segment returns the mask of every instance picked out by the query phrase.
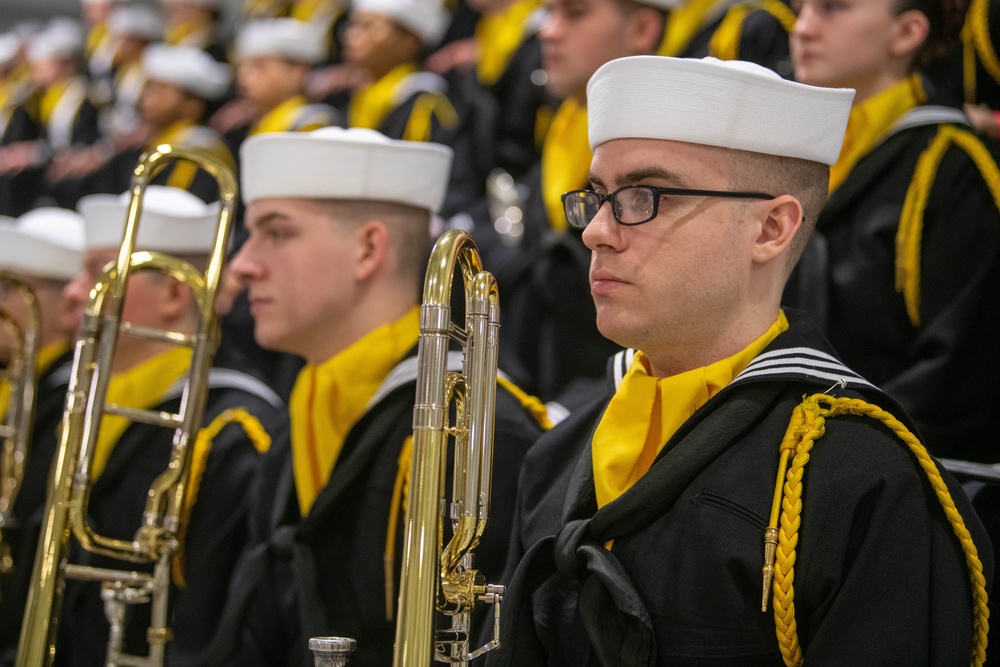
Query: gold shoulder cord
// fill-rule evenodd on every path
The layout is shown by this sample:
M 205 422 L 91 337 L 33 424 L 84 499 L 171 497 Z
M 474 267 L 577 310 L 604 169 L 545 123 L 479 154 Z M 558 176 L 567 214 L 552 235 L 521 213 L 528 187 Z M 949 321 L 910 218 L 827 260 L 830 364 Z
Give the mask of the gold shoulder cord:
M 789 7 L 779 0 L 757 0 L 736 4 L 728 10 L 719 27 L 711 37 L 709 47 L 709 55 L 722 60 L 733 60 L 740 59 L 740 49 L 741 35 L 743 24 L 749 14 L 755 11 L 761 10 L 765 11 L 775 18 L 782 26 L 786 32 L 790 33 L 796 21 L 796 16 Z
M 790 667 L 802 665 L 803 657 L 797 636 L 793 597 L 794 567 L 802 509 L 803 474 L 812 446 L 825 432 L 826 419 L 843 415 L 866 416 L 882 422 L 906 444 L 924 471 L 964 551 L 972 588 L 974 631 L 971 665 L 978 667 L 986 660 L 989 609 L 982 564 L 975 545 L 933 460 L 919 441 L 905 426 L 889 413 L 861 399 L 835 398 L 826 394 L 815 394 L 806 398 L 795 409 L 780 448 L 780 459 L 769 525 L 765 532 L 765 561 L 763 569 L 763 588 L 762 611 L 767 611 L 768 590 L 772 588 L 775 624 L 779 645 L 785 664 Z
M 391 623 L 394 619 L 396 600 L 394 588 L 395 570 L 395 547 L 400 511 L 405 515 L 411 466 L 413 438 L 411 434 L 405 439 L 398 458 L 397 475 L 395 480 L 386 537 L 384 556 L 384 581 L 386 620 Z
M 987 73 L 995 81 L 1000 84 L 1000 61 L 994 48 L 989 31 L 988 18 L 989 0 L 972 0 L 969 6 L 966 19 L 961 35 L 963 46 L 963 80 L 966 98 L 966 102 L 976 103 L 976 56 Z
M 951 125 L 942 125 L 937 134 L 920 156 L 911 182 L 906 193 L 896 236 L 896 263 L 895 276 L 896 290 L 903 294 L 908 314 L 913 326 L 920 326 L 920 262 L 923 219 L 930 192 L 942 158 L 950 146 L 954 145 L 965 151 L 974 162 L 990 191 L 996 208 L 1000 211 L 1000 170 L 989 151 L 973 132 Z
M 178 549 L 172 565 L 173 580 L 176 586 L 183 589 L 186 585 L 184 570 L 185 562 L 185 545 L 186 531 L 191 513 L 196 501 L 214 439 L 223 428 L 230 424 L 236 423 L 240 425 L 258 453 L 263 454 L 269 450 L 272 440 L 259 420 L 242 408 L 232 408 L 222 412 L 207 426 L 198 432 L 192 453 L 192 466 L 188 485 L 186 489 L 181 525 L 182 529 L 178 536 Z
M 408 141 L 427 142 L 431 140 L 432 122 L 435 117 L 445 130 L 452 130 L 458 127 L 459 118 L 457 113 L 450 101 L 444 94 L 437 92 L 423 92 L 416 100 L 404 132 L 403 139 Z
M 503 388 L 509 393 L 519 400 L 521 404 L 532 416 L 543 430 L 550 430 L 554 425 L 548 417 L 546 406 L 536 397 L 529 394 L 519 387 L 512 381 L 502 376 L 497 376 L 497 384 Z

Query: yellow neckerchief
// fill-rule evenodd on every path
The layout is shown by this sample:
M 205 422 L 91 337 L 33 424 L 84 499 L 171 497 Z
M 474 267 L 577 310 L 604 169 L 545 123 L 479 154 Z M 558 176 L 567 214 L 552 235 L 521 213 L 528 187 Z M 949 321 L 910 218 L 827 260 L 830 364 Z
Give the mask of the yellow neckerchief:
M 167 127 L 146 149 L 152 151 L 158 146 L 164 144 L 181 146 L 185 144 L 184 137 L 196 124 L 190 120 L 180 120 Z M 197 172 L 197 167 L 193 163 L 182 161 L 174 164 L 170 170 L 167 180 L 166 185 L 186 190 L 191 184 Z
M 152 142 L 146 148 L 151 151 L 160 145 L 165 144 L 176 146 L 185 146 L 190 144 L 189 135 L 200 126 L 190 120 L 180 120 L 169 126 Z M 166 182 L 167 186 L 188 190 L 198 171 L 198 166 L 191 162 L 181 161 L 174 164 L 171 168 Z M 202 145 L 196 146 L 213 154 L 230 166 L 233 162 L 232 155 L 223 143 L 219 141 L 210 145 Z
M 496 14 L 482 16 L 477 22 L 475 28 L 475 38 L 477 46 L 477 73 L 480 83 L 486 86 L 491 86 L 501 77 L 514 53 L 524 40 L 529 16 L 541 6 L 540 0 L 516 0 L 513 4 Z
M 38 105 L 41 97 L 31 84 L 14 73 L 7 77 L 0 86 L 0 109 L 11 111 L 18 105 L 24 106 L 25 110 L 34 121 L 39 118 Z
M 682 6 L 669 12 L 663 39 L 658 50 L 657 54 L 663 56 L 679 56 L 703 26 L 709 13 L 715 8 L 720 0 L 686 0 Z
M 68 342 L 62 341 L 57 341 L 44 346 L 37 352 L 35 373 L 36 379 L 46 372 L 55 361 L 68 350 L 70 346 Z M 6 412 L 9 405 L 10 393 L 10 384 L 6 381 L 0 381 L 0 423 L 6 416 Z
M 290 131 L 301 108 L 309 103 L 304 96 L 295 96 L 283 102 L 263 116 L 258 122 L 254 124 L 249 133 L 250 136 L 260 134 Z
M 286 3 L 282 0 L 245 0 L 242 5 L 241 14 L 243 21 L 255 19 L 269 19 L 284 16 L 287 12 Z
M 29 90 L 34 90 L 34 85 L 32 81 L 31 65 L 25 60 L 16 65 L 13 71 L 10 75 L 10 80 L 19 84 Z
M 300 2 L 293 3 L 289 12 L 289 17 L 295 19 L 308 23 L 312 23 L 319 20 L 326 21 L 330 17 L 335 16 L 337 8 L 335 3 L 328 0 L 304 0 Z
M 57 341 L 44 346 L 38 351 L 36 361 L 36 376 L 39 377 L 47 371 L 57 359 L 70 349 L 70 344 L 66 341 Z
M 50 119 L 55 109 L 63 95 L 73 80 L 72 77 L 52 84 L 42 95 L 39 107 L 40 121 L 43 126 L 47 126 Z
M 661 448 L 693 414 L 711 398 L 730 383 L 773 339 L 789 327 L 784 313 L 780 312 L 778 318 L 765 333 L 737 354 L 709 365 L 668 377 L 650 376 L 645 355 L 638 353 L 611 400 L 594 433 L 592 444 L 592 455 L 596 495 L 599 508 L 617 499 L 648 471 Z
M 343 444 L 351 428 L 364 414 L 372 397 L 391 370 L 417 342 L 419 334 L 419 307 L 414 307 L 400 319 L 373 330 L 341 352 L 319 365 L 309 364 L 301 370 L 294 385 L 289 404 L 294 476 L 301 514 L 306 516 L 331 475 Z
M 112 376 L 108 384 L 107 403 L 141 409 L 151 409 L 162 402 L 169 388 L 186 374 L 190 366 L 192 350 L 178 347 L 168 350 L 125 371 Z M 91 472 L 92 479 L 97 479 L 105 468 L 115 446 L 125 431 L 134 422 L 122 417 L 104 416 L 101 421 Z
M 410 62 L 397 66 L 373 84 L 354 93 L 351 98 L 348 110 L 348 116 L 349 126 L 372 129 L 377 129 L 396 106 L 397 102 L 396 96 L 399 88 L 408 77 L 419 69 L 416 63 Z
M 830 170 L 830 193 L 834 191 L 842 184 L 858 161 L 866 155 L 877 145 L 892 126 L 908 111 L 924 102 L 926 97 L 919 75 L 911 75 L 887 89 L 853 106 L 850 113 L 841 152 L 836 163 Z
M 565 231 L 568 225 L 560 198 L 566 191 L 587 187 L 591 160 L 593 155 L 589 147 L 587 116 L 587 109 L 572 98 L 566 98 L 555 112 L 543 143 L 541 181 L 543 198 L 551 226 L 555 231 Z
M 213 32 L 212 26 L 187 23 L 183 23 L 171 27 L 167 31 L 165 37 L 164 42 L 171 45 L 203 46 L 210 43 Z
M 171 45 L 178 45 L 186 36 L 192 27 L 188 24 L 181 23 L 171 26 L 165 31 L 164 42 Z
M 114 76 L 116 83 L 116 87 L 120 87 L 125 80 L 131 77 L 138 76 L 143 76 L 142 64 L 140 60 L 133 60 L 133 61 L 125 63 L 119 66 Z
M 88 33 L 85 51 L 85 55 L 89 58 L 93 54 L 95 50 L 108 33 L 108 27 L 107 22 L 101 22 L 93 27 Z

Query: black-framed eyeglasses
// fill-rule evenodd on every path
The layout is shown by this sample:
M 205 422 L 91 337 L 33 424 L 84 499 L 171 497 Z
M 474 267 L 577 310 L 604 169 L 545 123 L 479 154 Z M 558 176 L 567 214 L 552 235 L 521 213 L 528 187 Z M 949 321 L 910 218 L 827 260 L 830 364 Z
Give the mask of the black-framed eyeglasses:
M 665 195 L 684 196 L 698 196 L 770 200 L 776 196 L 755 192 L 722 191 L 656 187 L 647 185 L 628 185 L 608 194 L 602 194 L 589 190 L 576 190 L 567 192 L 562 195 L 563 208 L 569 225 L 582 230 L 594 219 L 605 202 L 610 201 L 615 220 L 620 224 L 627 226 L 639 225 L 650 221 L 657 217 L 661 197 Z

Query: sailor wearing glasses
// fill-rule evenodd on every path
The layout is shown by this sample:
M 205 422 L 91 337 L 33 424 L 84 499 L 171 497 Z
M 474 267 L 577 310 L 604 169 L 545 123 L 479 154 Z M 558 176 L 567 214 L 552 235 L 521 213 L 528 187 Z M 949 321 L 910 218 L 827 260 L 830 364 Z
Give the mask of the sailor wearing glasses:
M 605 392 L 544 435 L 528 454 L 522 474 L 500 649 L 487 662 L 491 665 L 817 665 L 958 665 L 983 659 L 992 549 L 960 486 L 927 455 L 898 404 L 843 364 L 808 319 L 779 307 L 784 283 L 800 255 L 826 196 L 828 169 L 838 155 L 854 91 L 805 87 L 750 63 L 640 56 L 610 61 L 588 83 L 589 137 L 593 151 L 588 188 L 564 196 L 565 214 L 591 251 L 590 285 L 601 333 L 628 349 L 612 362 Z

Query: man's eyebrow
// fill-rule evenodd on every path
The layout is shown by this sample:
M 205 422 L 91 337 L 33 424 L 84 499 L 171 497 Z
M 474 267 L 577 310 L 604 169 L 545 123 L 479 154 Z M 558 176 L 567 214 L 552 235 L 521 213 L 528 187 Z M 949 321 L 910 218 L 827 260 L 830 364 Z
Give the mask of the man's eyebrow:
M 613 179 L 617 185 L 622 186 L 641 184 L 646 181 L 655 180 L 677 187 L 689 187 L 686 179 L 678 173 L 662 167 L 653 166 L 640 168 L 625 173 Z M 606 184 L 597 176 L 592 173 L 588 176 L 590 183 L 596 187 L 606 188 Z
M 273 222 L 288 219 L 287 215 L 279 211 L 271 211 L 255 219 L 247 221 L 247 227 L 259 229 L 267 226 Z
M 680 187 L 688 187 L 687 181 L 681 174 L 662 167 L 654 166 L 642 168 L 628 172 L 620 178 L 620 182 L 624 185 L 641 183 L 650 180 L 664 181 L 672 185 Z

